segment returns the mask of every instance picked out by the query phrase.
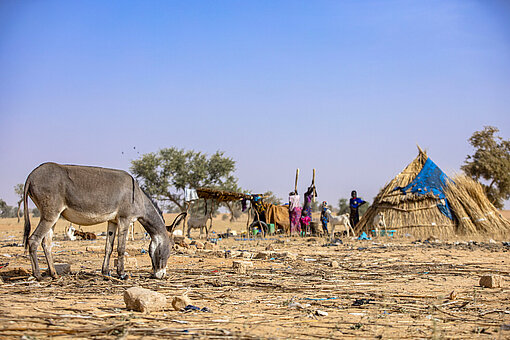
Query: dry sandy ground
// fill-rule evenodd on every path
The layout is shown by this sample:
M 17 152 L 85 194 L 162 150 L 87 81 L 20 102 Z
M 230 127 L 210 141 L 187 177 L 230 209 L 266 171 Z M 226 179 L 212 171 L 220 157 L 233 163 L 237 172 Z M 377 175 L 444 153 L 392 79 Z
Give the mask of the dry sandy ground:
M 441 240 L 437 242 L 419 242 L 410 238 L 404 239 L 383 238 L 370 241 L 345 240 L 342 245 L 328 246 L 323 239 L 274 237 L 263 240 L 244 240 L 224 239 L 218 242 L 219 251 L 191 254 L 173 254 L 168 263 L 168 277 L 163 280 L 150 279 L 150 258 L 140 250 L 148 248 L 148 241 L 143 240 L 141 230 L 136 227 L 135 241 L 130 241 L 130 257 L 138 260 L 127 269 L 131 277 L 126 281 L 99 276 L 103 251 L 86 251 L 89 246 L 105 246 L 102 237 L 95 241 L 63 241 L 64 221 L 59 221 L 56 230 L 54 253 L 56 262 L 71 263 L 72 273 L 52 281 L 37 282 L 30 278 L 30 263 L 21 246 L 22 224 L 13 219 L 0 219 L 0 263 L 9 264 L 0 270 L 4 283 L 0 285 L 0 338 L 106 338 L 257 338 L 330 338 L 334 339 L 357 338 L 435 338 L 460 339 L 471 338 L 510 339 L 510 247 L 480 239 L 475 242 L 464 240 Z M 160 292 L 170 298 L 187 291 L 195 306 L 211 308 L 211 313 L 197 311 L 187 312 L 174 311 L 169 304 L 164 311 L 146 314 L 126 310 L 122 292 L 133 286 L 139 286 Z M 239 251 L 255 253 L 263 250 L 271 244 L 277 252 L 266 260 L 252 259 L 253 267 L 247 274 L 236 274 L 232 269 L 233 259 L 224 256 Z M 506 279 L 503 288 L 483 288 L 478 285 L 481 275 L 498 274 Z M 223 231 L 228 227 L 241 231 L 245 226 L 245 221 L 230 223 L 219 218 L 214 221 L 216 230 Z M 105 224 L 83 229 L 99 233 L 106 230 Z M 297 254 L 297 258 L 279 256 L 285 252 Z M 331 268 L 330 263 L 337 260 L 340 268 Z M 44 255 L 40 252 L 41 266 L 45 267 Z M 357 306 L 353 303 L 361 298 L 365 303 Z M 453 290 L 457 298 L 448 299 Z

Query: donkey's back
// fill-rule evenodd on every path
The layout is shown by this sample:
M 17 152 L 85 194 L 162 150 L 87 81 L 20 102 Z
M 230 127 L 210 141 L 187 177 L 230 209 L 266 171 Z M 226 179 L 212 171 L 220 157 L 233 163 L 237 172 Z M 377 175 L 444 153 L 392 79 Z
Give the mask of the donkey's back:
M 26 188 L 30 196 L 39 209 L 42 216 L 48 217 L 60 214 L 71 222 L 82 225 L 90 225 L 110 220 L 114 220 L 120 215 L 127 216 L 136 214 L 135 198 L 136 182 L 126 171 L 87 166 L 63 165 L 52 163 L 44 163 L 32 171 L 27 179 Z

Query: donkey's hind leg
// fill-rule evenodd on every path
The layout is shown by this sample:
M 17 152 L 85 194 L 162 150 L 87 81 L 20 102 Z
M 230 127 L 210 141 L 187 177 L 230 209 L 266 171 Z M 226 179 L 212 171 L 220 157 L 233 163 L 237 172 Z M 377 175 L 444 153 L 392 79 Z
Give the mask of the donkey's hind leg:
M 58 276 L 58 275 L 54 266 L 54 263 L 52 253 L 52 239 L 54 232 L 54 225 L 48 232 L 42 241 L 42 247 L 44 251 L 48 267 L 48 271 L 51 277 L 57 280 Z
M 59 214 L 50 218 L 46 216 L 42 216 L 40 221 L 38 225 L 28 240 L 29 253 L 31 261 L 33 275 L 38 281 L 42 280 L 42 277 L 40 273 L 40 269 L 38 261 L 37 254 L 38 247 L 41 243 L 42 239 L 46 237 L 50 231 L 57 221 Z M 48 268 L 50 268 L 50 275 L 52 268 L 54 271 L 54 267 L 51 254 L 48 256 L 51 246 L 50 247 L 46 244 L 43 245 L 47 261 L 48 261 Z M 51 237 L 50 242 L 51 244 Z

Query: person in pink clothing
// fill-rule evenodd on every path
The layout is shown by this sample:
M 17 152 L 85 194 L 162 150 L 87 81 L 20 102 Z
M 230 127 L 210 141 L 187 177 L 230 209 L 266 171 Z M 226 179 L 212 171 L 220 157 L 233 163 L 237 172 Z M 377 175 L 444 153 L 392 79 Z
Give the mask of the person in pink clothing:
M 302 210 L 300 203 L 300 197 L 297 191 L 292 191 L 294 192 L 289 193 L 289 211 L 290 227 L 290 231 L 291 235 L 301 232 L 301 221 L 300 221 Z

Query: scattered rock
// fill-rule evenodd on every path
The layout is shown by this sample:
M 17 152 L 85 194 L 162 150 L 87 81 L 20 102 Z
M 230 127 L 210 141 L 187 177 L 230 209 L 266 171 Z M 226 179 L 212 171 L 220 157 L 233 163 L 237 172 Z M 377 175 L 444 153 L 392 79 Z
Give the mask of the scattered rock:
M 253 254 L 249 252 L 242 252 L 241 255 L 241 257 L 247 259 L 251 259 L 253 256 Z
M 266 246 L 265 250 L 268 251 L 274 251 L 275 249 L 273 245 L 271 244 L 270 244 Z
M 172 308 L 173 306 L 174 310 L 179 311 L 185 308 L 186 306 L 191 305 L 192 305 L 192 302 L 190 298 L 186 295 L 181 295 L 183 296 L 177 296 L 173 298 L 172 303 Z
M 258 259 L 267 260 L 273 257 L 275 253 L 271 251 L 261 251 L 255 255 L 254 259 Z
M 202 257 L 209 258 L 216 258 L 218 257 L 223 258 L 225 257 L 225 253 L 222 251 L 214 250 L 210 250 L 200 249 L 196 251 L 196 254 Z
M 495 240 L 491 239 L 489 241 L 490 244 L 496 244 L 497 242 Z
M 499 288 L 503 286 L 503 279 L 501 276 L 497 275 L 485 275 L 487 276 L 482 276 L 479 282 L 479 285 L 483 287 L 492 288 Z
M 66 263 L 55 263 L 54 266 L 56 271 L 58 275 L 70 274 L 71 272 L 71 268 L 70 264 Z
M 451 300 L 456 300 L 457 298 L 457 292 L 453 291 L 449 294 L 448 299 Z
M 225 250 L 224 257 L 227 258 L 233 258 L 240 257 L 242 254 L 242 252 L 234 250 L 227 250 L 226 252 Z
M 236 260 L 237 261 L 233 261 L 233 268 L 235 273 L 240 274 L 246 274 L 249 267 L 253 267 L 253 263 L 248 261 L 244 261 Z
M 336 261 L 332 261 L 330 264 L 331 267 L 334 268 L 339 268 L 339 263 Z
M 133 310 L 145 313 L 149 313 L 155 311 L 159 311 L 165 308 L 167 301 L 166 296 L 160 293 L 143 288 L 139 287 L 133 287 L 128 289 L 124 293 L 124 301 L 128 310 Z
M 193 240 L 190 245 L 192 245 L 196 246 L 197 249 L 204 249 L 204 243 L 200 242 L 202 241 Z
M 218 249 L 218 246 L 216 244 L 209 242 L 205 242 L 204 245 L 204 249 L 209 250 L 214 250 Z

